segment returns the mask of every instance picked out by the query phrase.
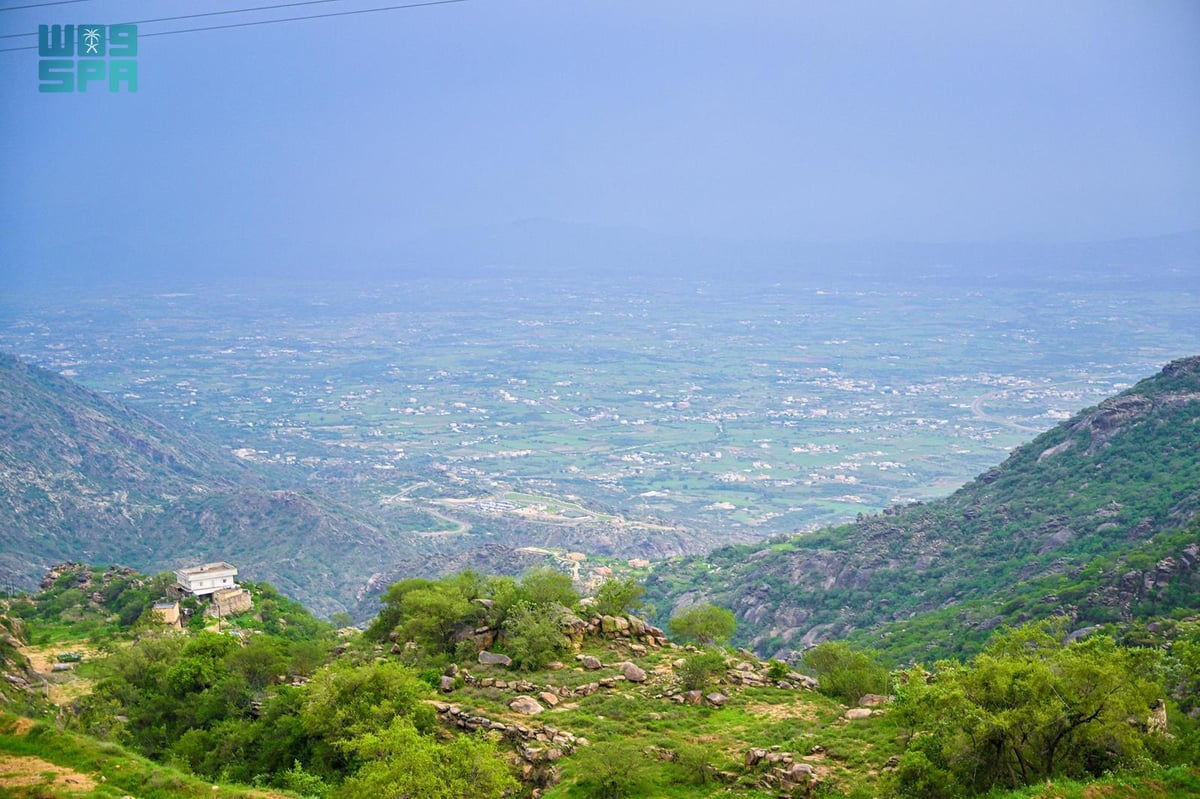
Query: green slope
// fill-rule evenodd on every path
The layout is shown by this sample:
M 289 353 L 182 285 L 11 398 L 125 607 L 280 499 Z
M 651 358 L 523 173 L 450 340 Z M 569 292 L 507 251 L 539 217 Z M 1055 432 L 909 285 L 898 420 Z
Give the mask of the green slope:
M 223 447 L 169 427 L 47 370 L 26 365 L 12 356 L 0 354 L 0 571 L 0 580 L 30 589 L 51 564 L 67 561 L 125 564 L 151 572 L 214 559 L 233 561 L 247 578 L 271 581 L 318 612 L 328 614 L 354 607 L 367 579 L 413 553 L 410 537 L 393 534 L 375 520 L 310 491 L 292 490 L 278 478 L 241 462 Z

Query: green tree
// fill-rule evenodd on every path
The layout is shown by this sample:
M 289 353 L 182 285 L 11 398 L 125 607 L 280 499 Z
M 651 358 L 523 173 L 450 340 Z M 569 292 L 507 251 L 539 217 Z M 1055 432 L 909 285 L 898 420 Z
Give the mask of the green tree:
M 337 795 L 346 799 L 377 799 L 381 797 L 421 797 L 425 799 L 497 799 L 516 792 L 520 785 L 507 770 L 503 758 L 493 743 L 484 737 L 460 735 L 448 743 L 440 744 L 431 736 L 421 734 L 407 719 L 397 719 L 378 731 L 366 733 L 346 743 L 344 747 L 351 756 L 364 764 L 341 787 Z
M 571 576 L 550 568 L 531 569 L 522 577 L 521 586 L 523 598 L 532 605 L 544 605 L 557 604 L 572 610 L 576 607 L 580 598 L 574 588 Z
M 888 694 L 889 673 L 877 660 L 874 652 L 856 649 L 844 642 L 824 642 L 805 652 L 803 659 L 809 671 L 818 678 L 820 693 L 837 698 L 850 705 L 857 704 L 860 698 L 867 693 Z
M 452 650 L 457 632 L 465 626 L 473 626 L 478 607 L 465 598 L 453 584 L 437 583 L 428 588 L 419 589 L 406 593 L 400 604 L 403 614 L 397 630 L 403 638 L 417 642 L 434 652 L 447 652 Z
M 576 783 L 588 799 L 620 799 L 646 795 L 651 785 L 651 764 L 637 743 L 627 738 L 614 741 L 600 742 L 584 748 L 572 757 L 576 767 Z
M 672 635 L 681 639 L 694 641 L 702 645 L 710 645 L 728 640 L 735 633 L 736 623 L 733 614 L 730 610 L 706 603 L 695 604 L 669 621 L 669 629 Z
M 946 661 L 935 665 L 936 680 L 917 667 L 906 674 L 897 686 L 896 718 L 911 731 L 910 750 L 917 752 L 900 771 L 900 789 L 910 796 L 922 791 L 914 782 L 943 783 L 947 774 L 968 792 L 985 792 L 994 788 L 1017 788 L 1059 776 L 1081 778 L 1149 763 L 1153 747 L 1150 734 L 1129 721 L 1145 718 L 1162 689 L 1157 681 L 1160 653 L 1120 647 L 1103 635 L 1063 645 L 1061 626 L 1043 623 L 1006 631 L 994 637 L 984 652 L 966 665 Z
M 626 614 L 642 606 L 642 597 L 646 589 L 632 577 L 607 579 L 599 588 L 595 596 L 595 611 L 601 615 L 607 615 L 614 616 Z
M 413 670 L 399 663 L 389 662 L 358 665 L 336 662 L 316 673 L 308 685 L 303 710 L 303 722 L 308 732 L 335 744 L 340 744 L 385 727 L 397 716 L 408 718 L 421 731 L 432 730 L 436 714 L 424 701 L 433 691 Z
M 510 610 L 504 623 L 505 642 L 506 648 L 518 665 L 527 670 L 538 670 L 567 651 L 569 646 L 560 624 L 561 609 L 554 605 L 535 605 L 522 601 Z

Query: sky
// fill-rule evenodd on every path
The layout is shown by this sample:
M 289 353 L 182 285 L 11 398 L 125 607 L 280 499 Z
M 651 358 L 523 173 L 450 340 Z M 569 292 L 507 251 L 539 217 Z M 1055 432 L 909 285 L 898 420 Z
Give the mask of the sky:
M 165 30 L 397 5 L 400 0 L 328 0 L 287 9 L 139 25 L 138 92 L 39 93 L 38 50 L 0 52 L 0 275 L 49 273 L 73 263 L 105 268 L 256 270 L 264 262 L 388 257 L 394 248 L 543 220 L 595 230 L 648 231 L 661 236 L 817 242 L 1077 242 L 1200 230 L 1200 4 L 1193 1 L 836 2 L 595 0 L 475 0 L 324 19 L 159 36 Z M 287 0 L 94 0 L 13 10 L 42 0 L 0 0 L 0 35 L 28 33 L 44 23 L 102 24 L 276 4 Z M 26 37 L 0 39 L 0 48 L 36 44 Z

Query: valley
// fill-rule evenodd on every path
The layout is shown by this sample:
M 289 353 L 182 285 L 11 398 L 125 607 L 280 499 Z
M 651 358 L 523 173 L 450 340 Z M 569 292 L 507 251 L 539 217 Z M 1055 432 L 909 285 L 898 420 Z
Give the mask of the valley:
M 519 546 L 521 524 L 551 525 L 550 543 L 627 558 L 685 554 L 828 526 L 890 505 L 941 497 L 1033 435 L 1130 384 L 1172 358 L 1200 349 L 1195 294 L 1097 286 L 1082 278 L 1048 278 L 1042 291 L 929 277 L 788 283 L 620 279 L 598 282 L 549 278 L 537 284 L 504 279 L 369 284 L 215 285 L 168 292 L 134 288 L 103 297 L 13 297 L 0 310 L 0 348 L 221 443 L 238 458 L 298 486 L 314 486 L 407 532 L 453 547 L 493 537 Z M 515 491 L 549 499 L 515 505 L 507 498 Z

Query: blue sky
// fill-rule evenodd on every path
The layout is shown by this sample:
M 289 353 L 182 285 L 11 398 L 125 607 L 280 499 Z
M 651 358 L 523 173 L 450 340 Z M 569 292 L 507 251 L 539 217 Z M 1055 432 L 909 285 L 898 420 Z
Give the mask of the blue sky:
M 204 253 L 250 268 L 276 250 L 288 258 L 387 251 L 398 242 L 539 217 L 590 226 L 644 229 L 666 235 L 814 241 L 1087 241 L 1200 229 L 1200 2 L 675 2 L 471 0 L 450 5 L 232 30 L 141 38 L 138 93 L 39 94 L 36 51 L 0 53 L 0 272 L 57 266 L 106 241 L 121 261 L 186 259 L 189 269 L 202 268 Z M 61 6 L 0 12 L 0 34 L 31 32 L 40 23 L 105 23 L 267 4 L 281 0 L 92 0 Z M 271 13 L 282 16 L 393 5 L 397 0 L 341 0 Z M 261 14 L 141 26 L 140 33 L 268 17 Z M 1 9 L 35 0 L 2 0 Z

